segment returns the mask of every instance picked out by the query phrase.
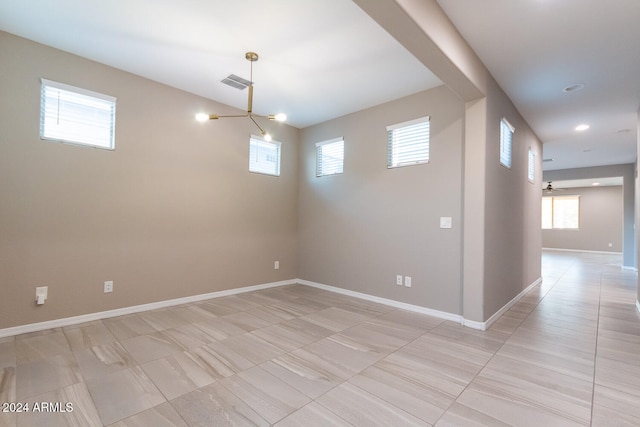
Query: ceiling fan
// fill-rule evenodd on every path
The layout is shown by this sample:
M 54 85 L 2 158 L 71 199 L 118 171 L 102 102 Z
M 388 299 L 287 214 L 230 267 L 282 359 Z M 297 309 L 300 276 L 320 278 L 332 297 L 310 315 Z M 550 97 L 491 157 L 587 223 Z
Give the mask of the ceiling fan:
M 552 193 L 555 191 L 563 191 L 566 189 L 562 189 L 554 188 L 552 185 L 552 181 L 548 181 L 548 185 L 545 187 L 543 191 L 546 193 Z

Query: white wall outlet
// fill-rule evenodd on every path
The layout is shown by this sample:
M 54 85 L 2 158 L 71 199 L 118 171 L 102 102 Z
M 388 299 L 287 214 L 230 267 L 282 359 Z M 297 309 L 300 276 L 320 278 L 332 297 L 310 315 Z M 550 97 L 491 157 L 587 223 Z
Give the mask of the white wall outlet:
M 445 229 L 451 229 L 452 227 L 452 218 L 450 217 L 440 217 L 440 228 Z
M 42 287 L 36 287 L 36 304 L 39 305 L 43 305 L 45 302 L 48 296 L 48 289 L 47 285 Z
M 280 268 L 280 264 L 279 261 L 275 261 L 274 264 L 274 269 L 277 270 Z
M 405 276 L 405 287 L 411 287 L 412 285 L 412 278 L 409 276 Z
M 397 275 L 396 278 L 396 285 L 402 286 L 403 284 L 403 276 L 401 275 Z
M 113 281 L 105 281 L 104 284 L 104 293 L 109 293 L 113 292 Z

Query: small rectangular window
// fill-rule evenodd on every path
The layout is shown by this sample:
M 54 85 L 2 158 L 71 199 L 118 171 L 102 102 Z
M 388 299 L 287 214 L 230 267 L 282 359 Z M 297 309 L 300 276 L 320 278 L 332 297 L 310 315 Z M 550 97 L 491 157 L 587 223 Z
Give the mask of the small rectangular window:
M 41 79 L 41 102 L 40 135 L 41 139 L 88 146 L 111 150 L 114 150 L 115 132 L 115 116 L 116 98 L 111 96 L 98 93 L 45 79 Z
M 418 119 L 389 126 L 387 126 L 388 142 L 388 168 L 420 164 L 429 162 L 430 117 L 426 116 Z
M 344 141 L 342 137 L 318 143 L 316 143 L 316 162 L 317 166 L 316 175 L 317 177 L 344 173 L 343 172 L 344 166 Z
M 257 136 L 251 136 L 250 140 L 249 159 L 249 171 L 269 175 L 280 176 L 281 143 L 274 141 L 268 142 Z
M 500 124 L 500 163 L 506 167 L 511 169 L 512 157 L 512 148 L 513 140 L 514 128 L 504 117 Z
M 530 148 L 528 152 L 528 179 L 530 182 L 534 182 L 535 178 L 535 154 L 531 148 Z
M 554 196 L 542 198 L 542 229 L 579 229 L 579 195 L 573 195 L 571 196 Z

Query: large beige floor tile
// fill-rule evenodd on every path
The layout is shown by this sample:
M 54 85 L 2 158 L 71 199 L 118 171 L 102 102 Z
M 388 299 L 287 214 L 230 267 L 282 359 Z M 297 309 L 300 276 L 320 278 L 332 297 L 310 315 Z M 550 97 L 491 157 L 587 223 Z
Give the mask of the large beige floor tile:
M 315 401 L 320 404 L 343 419 L 355 426 L 429 426 L 430 424 L 419 419 L 397 407 L 367 392 L 360 388 L 348 383 L 345 383 L 333 389 Z
M 347 427 L 354 426 L 316 402 L 312 402 L 275 424 L 276 427 Z
M 171 405 L 171 404 L 167 402 L 144 411 L 111 425 L 110 427 L 189 427 L 186 423 Z
M 160 404 L 166 401 L 160 392 L 140 367 L 135 367 L 130 369 L 121 370 L 111 374 L 87 381 L 87 387 L 92 397 L 100 418 L 105 425 L 111 424 Z
M 38 403 L 40 408 L 37 412 L 32 404 L 30 413 L 19 413 L 17 425 L 27 427 L 90 427 L 94 426 L 99 427 L 103 425 L 99 417 L 91 397 L 84 383 L 78 383 L 50 392 L 36 396 L 30 399 L 33 404 Z M 46 403 L 49 409 L 49 404 L 57 405 L 51 409 L 43 410 L 42 403 Z
M 238 427 L 269 426 L 269 423 L 238 397 L 218 382 L 216 382 L 208 386 L 199 389 L 175 399 L 170 402 L 173 407 L 187 423 L 191 427 L 231 426 Z
M 75 352 L 74 355 L 84 379 L 86 380 L 95 378 L 121 370 L 133 367 L 137 364 L 132 357 L 119 342 L 114 342 L 109 344 L 96 346 L 83 350 Z
M 298 409 L 310 402 L 309 398 L 300 393 L 285 382 L 272 375 L 259 367 L 254 367 L 233 376 L 220 380 L 224 386 L 241 399 L 261 416 L 269 422 L 274 423 L 284 418 Z
M 156 332 L 154 328 L 136 314 L 133 314 L 106 319 L 104 319 L 103 322 L 118 340 L 124 340 L 142 335 L 150 334 Z
M 65 336 L 66 336 L 72 351 L 76 351 L 89 348 L 94 346 L 106 344 L 116 341 L 116 337 L 111 332 L 104 324 L 102 321 L 95 321 L 88 324 L 75 325 L 63 328 Z
M 68 386 L 82 381 L 83 379 L 78 366 L 73 356 L 64 354 L 35 360 L 31 362 L 20 365 L 16 368 L 16 399 L 20 400 Z
M 573 376 L 530 364 L 526 362 L 496 355 L 474 380 L 460 397 L 458 402 L 478 410 L 472 403 L 476 398 L 482 398 L 489 402 L 495 403 L 495 407 L 507 412 L 531 407 L 536 409 L 540 416 L 555 416 L 583 424 L 588 425 L 590 421 L 591 402 L 593 390 L 593 383 Z M 484 412 L 501 420 L 505 419 L 490 412 Z
M 215 378 L 223 378 L 253 367 L 255 364 L 244 356 L 243 354 L 232 349 L 220 342 L 218 342 L 189 351 L 192 358 L 196 360 L 199 365 L 204 366 L 206 371 Z
M 139 336 L 122 341 L 121 344 L 137 363 L 144 363 L 183 351 L 184 349 L 178 342 L 169 335 L 163 332 L 158 332 L 151 334 Z
M 274 376 L 281 379 L 291 386 L 313 399 L 318 397 L 341 383 L 347 378 L 352 375 L 351 371 L 340 370 L 337 366 L 327 361 L 304 350 L 301 350 L 280 356 L 261 365 L 261 368 L 270 373 Z
M 38 334 L 29 334 L 16 337 L 15 343 L 16 359 L 18 365 L 28 363 L 40 359 L 61 355 L 71 355 L 71 349 L 65 335 L 61 330 L 51 332 L 45 331 Z
M 199 388 L 210 384 L 216 380 L 217 376 L 217 372 L 210 372 L 210 366 L 202 362 L 201 358 L 193 355 L 189 352 L 182 352 L 143 364 L 141 367 L 166 398 L 170 400 Z
M 349 382 L 387 402 L 428 423 L 434 424 L 444 412 L 453 402 L 454 398 L 426 384 L 420 382 L 420 379 L 397 370 L 394 366 L 383 361 L 365 370 L 361 373 L 351 378 Z

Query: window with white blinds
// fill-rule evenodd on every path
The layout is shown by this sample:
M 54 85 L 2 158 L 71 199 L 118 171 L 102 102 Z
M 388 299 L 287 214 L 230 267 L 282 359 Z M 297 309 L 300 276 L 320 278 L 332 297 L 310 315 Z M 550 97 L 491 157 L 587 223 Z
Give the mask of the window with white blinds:
M 387 126 L 388 142 L 388 168 L 392 168 L 420 164 L 429 162 L 429 147 L 430 125 L 429 116 L 401 123 L 395 125 Z
M 41 139 L 113 150 L 115 141 L 115 116 L 116 98 L 111 96 L 98 93 L 45 79 L 41 79 L 41 102 L 40 135 Z
M 281 144 L 280 142 L 272 141 L 269 142 L 257 136 L 250 136 L 249 163 L 249 170 L 252 172 L 270 175 L 279 176 L 280 172 Z
M 535 178 L 535 154 L 531 148 L 530 148 L 528 152 L 528 179 L 530 182 L 534 182 Z
M 511 169 L 512 159 L 512 148 L 513 140 L 514 128 L 504 117 L 500 124 L 500 163 L 506 167 Z
M 317 167 L 316 174 L 317 177 L 344 173 L 343 172 L 344 166 L 344 141 L 342 137 L 330 140 L 316 143 L 316 163 Z

